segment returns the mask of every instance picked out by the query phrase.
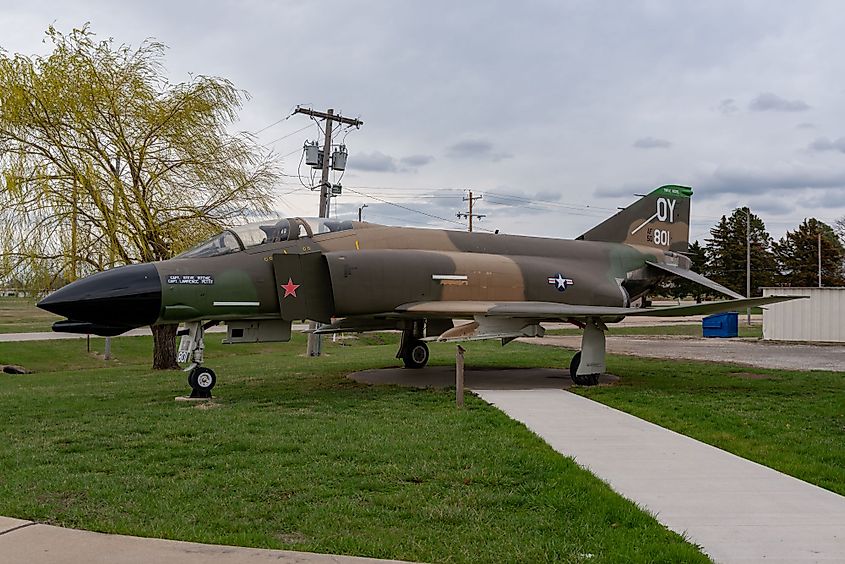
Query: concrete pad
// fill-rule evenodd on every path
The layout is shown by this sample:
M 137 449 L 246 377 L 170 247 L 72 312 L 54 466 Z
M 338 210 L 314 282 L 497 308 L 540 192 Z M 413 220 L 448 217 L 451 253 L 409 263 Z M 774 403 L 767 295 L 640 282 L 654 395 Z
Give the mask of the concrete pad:
M 616 491 L 654 514 L 660 522 L 699 545 L 717 562 L 845 562 L 845 497 L 797 479 L 585 398 L 562 390 L 476 390 L 477 394 L 527 426 L 560 453 L 574 458 L 576 462 L 607 482 Z
M 569 375 L 569 369 L 530 368 L 480 369 L 466 368 L 464 375 L 465 387 L 469 389 L 483 388 L 488 389 L 565 389 L 574 385 Z M 455 387 L 455 366 L 432 366 L 421 369 L 390 368 L 363 371 L 350 374 L 347 377 L 361 383 L 377 385 L 393 384 L 406 387 L 427 388 L 444 388 Z M 612 375 L 601 375 L 600 384 L 614 384 L 620 379 Z
M 287 551 L 247 548 L 105 534 L 43 525 L 33 525 L 0 535 L 0 564 L 17 564 L 31 562 L 42 564 L 258 564 L 266 563 L 289 564 L 359 564 L 396 563 L 400 561 Z

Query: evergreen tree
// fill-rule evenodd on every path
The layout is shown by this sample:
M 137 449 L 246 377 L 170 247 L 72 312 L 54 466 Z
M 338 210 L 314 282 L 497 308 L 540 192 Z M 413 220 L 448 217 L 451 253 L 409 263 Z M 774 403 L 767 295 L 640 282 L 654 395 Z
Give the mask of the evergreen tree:
M 842 267 L 845 250 L 832 227 L 811 217 L 803 221 L 795 231 L 788 231 L 780 241 L 774 244 L 774 251 L 780 268 L 782 284 L 795 287 L 818 287 L 819 243 L 819 235 L 821 235 L 821 265 L 823 286 L 843 286 L 843 271 Z
M 766 230 L 764 222 L 756 215 L 747 211 L 747 208 L 736 208 L 730 216 L 723 216 L 717 225 L 710 230 L 711 238 L 706 240 L 707 244 L 705 251 L 709 277 L 719 283 L 743 295 L 746 291 L 748 212 L 750 214 L 751 295 L 761 295 L 760 287 L 773 285 L 776 279 L 777 265 L 771 249 L 772 239 Z

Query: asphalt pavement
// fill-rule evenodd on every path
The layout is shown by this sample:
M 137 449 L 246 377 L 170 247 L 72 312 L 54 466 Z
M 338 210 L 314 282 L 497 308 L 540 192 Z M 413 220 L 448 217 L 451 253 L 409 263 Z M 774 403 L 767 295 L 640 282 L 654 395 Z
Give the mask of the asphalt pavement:
M 611 353 L 663 359 L 679 359 L 734 363 L 742 365 L 771 369 L 845 371 L 845 344 L 815 344 L 789 343 L 751 339 L 704 338 L 677 336 L 610 336 L 606 340 L 607 351 Z M 541 345 L 562 347 L 572 350 L 580 350 L 581 336 L 555 336 L 540 338 L 520 339 L 520 341 Z

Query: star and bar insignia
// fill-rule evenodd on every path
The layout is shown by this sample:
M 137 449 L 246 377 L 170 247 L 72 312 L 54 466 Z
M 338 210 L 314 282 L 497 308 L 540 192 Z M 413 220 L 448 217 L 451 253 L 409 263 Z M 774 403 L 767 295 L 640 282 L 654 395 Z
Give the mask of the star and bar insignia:
M 558 273 L 554 276 L 548 278 L 548 283 L 555 286 L 557 290 L 561 292 L 565 291 L 568 287 L 573 285 L 574 281 L 570 278 L 566 278 L 560 273 Z

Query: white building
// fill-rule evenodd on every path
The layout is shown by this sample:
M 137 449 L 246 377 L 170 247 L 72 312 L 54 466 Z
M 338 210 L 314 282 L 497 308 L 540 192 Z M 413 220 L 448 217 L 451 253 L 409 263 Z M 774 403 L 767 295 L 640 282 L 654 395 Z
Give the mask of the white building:
M 763 339 L 771 340 L 831 342 L 845 342 L 845 287 L 807 287 L 803 288 L 781 287 L 763 287 L 763 296 L 791 295 L 800 296 L 808 296 L 809 299 L 802 299 L 764 306 L 763 315 Z

